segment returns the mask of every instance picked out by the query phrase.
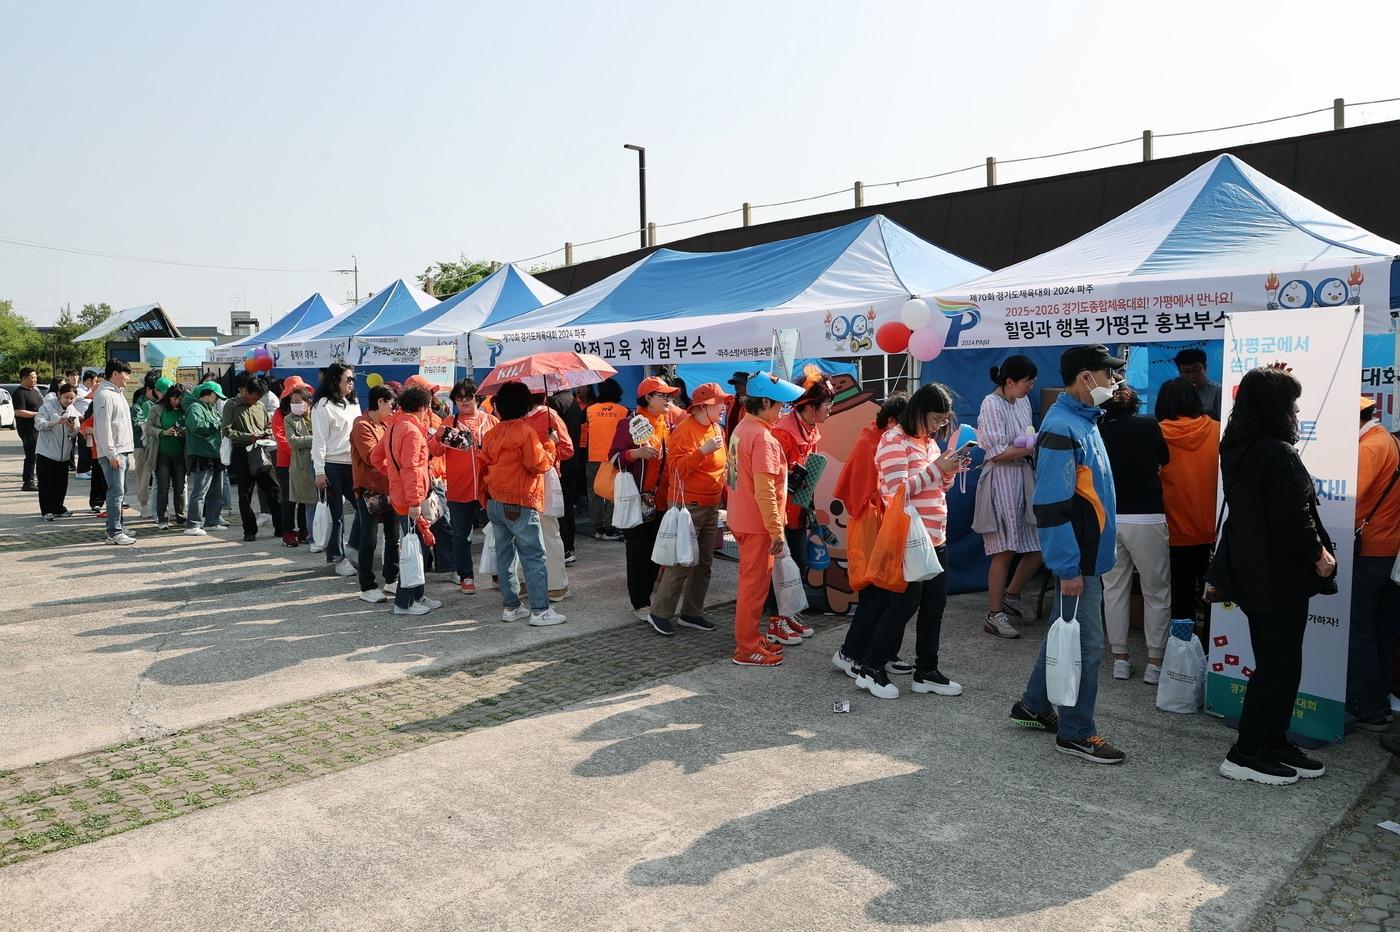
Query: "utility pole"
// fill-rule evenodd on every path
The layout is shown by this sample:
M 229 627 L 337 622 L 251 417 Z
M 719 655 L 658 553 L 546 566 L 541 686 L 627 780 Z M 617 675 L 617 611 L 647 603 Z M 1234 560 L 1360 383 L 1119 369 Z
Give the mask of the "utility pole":
M 332 271 L 341 274 L 353 274 L 354 299 L 354 303 L 359 304 L 358 277 L 358 261 L 356 256 L 352 254 L 352 267 L 347 269 L 337 269 Z
M 624 148 L 637 152 L 639 160 L 638 166 L 639 178 L 639 195 L 640 219 L 639 226 L 641 247 L 645 249 L 648 245 L 648 229 L 646 199 L 646 175 L 645 148 L 634 144 L 624 144 Z

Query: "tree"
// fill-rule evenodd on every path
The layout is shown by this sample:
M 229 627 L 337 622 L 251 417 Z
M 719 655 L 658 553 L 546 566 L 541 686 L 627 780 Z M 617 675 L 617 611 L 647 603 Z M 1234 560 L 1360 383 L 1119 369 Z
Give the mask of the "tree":
M 417 277 L 420 286 L 434 297 L 443 298 L 449 297 L 467 289 L 492 273 L 491 265 L 488 261 L 470 260 L 463 254 L 457 261 L 440 261 L 431 265 Z
M 73 369 L 98 368 L 104 363 L 104 342 L 100 340 L 87 341 L 80 343 L 74 342 L 75 338 L 110 317 L 114 310 L 107 304 L 85 304 L 75 318 L 68 307 L 61 311 L 54 325 L 44 336 L 44 359 L 57 372 Z
M 7 380 L 18 379 L 18 369 L 42 360 L 42 340 L 32 322 L 14 310 L 11 300 L 0 299 L 0 376 Z

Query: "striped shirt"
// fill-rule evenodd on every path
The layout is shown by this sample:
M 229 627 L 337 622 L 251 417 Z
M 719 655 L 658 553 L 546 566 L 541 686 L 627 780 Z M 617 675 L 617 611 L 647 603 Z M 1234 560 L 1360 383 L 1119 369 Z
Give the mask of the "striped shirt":
M 935 440 L 910 438 L 900 427 L 892 427 L 881 437 L 875 456 L 882 495 L 887 508 L 900 485 L 906 485 L 906 501 L 914 504 L 935 546 L 941 546 L 945 543 L 948 512 L 946 492 L 956 477 L 956 473 L 943 474 L 935 462 L 943 454 Z

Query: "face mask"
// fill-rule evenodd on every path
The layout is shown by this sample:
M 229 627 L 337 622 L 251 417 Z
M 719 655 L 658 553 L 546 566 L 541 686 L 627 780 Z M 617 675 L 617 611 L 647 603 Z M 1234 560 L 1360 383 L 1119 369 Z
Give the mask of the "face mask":
M 298 416 L 304 415 L 306 413 L 307 407 L 306 403 L 302 402 L 292 402 L 289 407 L 292 414 Z
M 1114 393 L 1114 388 L 1111 386 L 1100 386 L 1096 384 L 1091 387 L 1091 403 L 1096 406 L 1101 406 L 1111 399 Z

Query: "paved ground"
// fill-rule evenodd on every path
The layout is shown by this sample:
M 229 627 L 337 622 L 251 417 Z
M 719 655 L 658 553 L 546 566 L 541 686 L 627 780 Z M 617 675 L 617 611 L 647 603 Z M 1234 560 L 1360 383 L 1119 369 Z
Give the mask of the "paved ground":
M 688 632 L 666 642 L 623 620 L 616 607 L 615 548 L 584 556 L 590 596 L 568 603 L 571 624 L 539 632 L 450 612 L 429 631 L 346 612 L 345 587 L 304 554 L 266 547 L 249 569 L 219 563 L 245 553 L 239 544 L 161 538 L 131 552 L 58 538 L 84 532 L 46 529 L 41 549 L 0 553 L 13 607 L 0 627 L 0 707 L 19 709 L 0 780 L 0 899 L 0 928 L 458 928 L 470 925 L 533 927 L 848 929 L 919 925 L 953 928 L 1284 928 L 1394 921 L 1398 838 L 1373 827 L 1400 814 L 1400 773 L 1369 737 L 1322 751 L 1330 776 L 1280 791 L 1225 783 L 1213 771 L 1231 736 L 1212 718 L 1159 713 L 1141 682 L 1102 684 L 1100 726 L 1131 755 L 1124 768 L 1094 768 L 1054 754 L 1048 738 L 1011 728 L 1004 719 L 1045 628 L 1029 624 L 1024 641 L 998 642 L 979 633 L 977 598 L 954 599 L 945 630 L 945 669 L 969 687 L 964 697 L 873 701 L 828 665 L 845 625 L 832 618 L 778 670 L 745 670 L 726 663 L 727 639 Z M 34 540 L 33 525 L 14 518 L 22 495 L 0 479 L 0 530 Z M 172 583 L 157 561 L 186 560 L 227 585 Z M 0 437 L 0 475 L 13 472 L 11 435 Z M 832 714 L 833 700 L 852 699 L 851 714 Z

